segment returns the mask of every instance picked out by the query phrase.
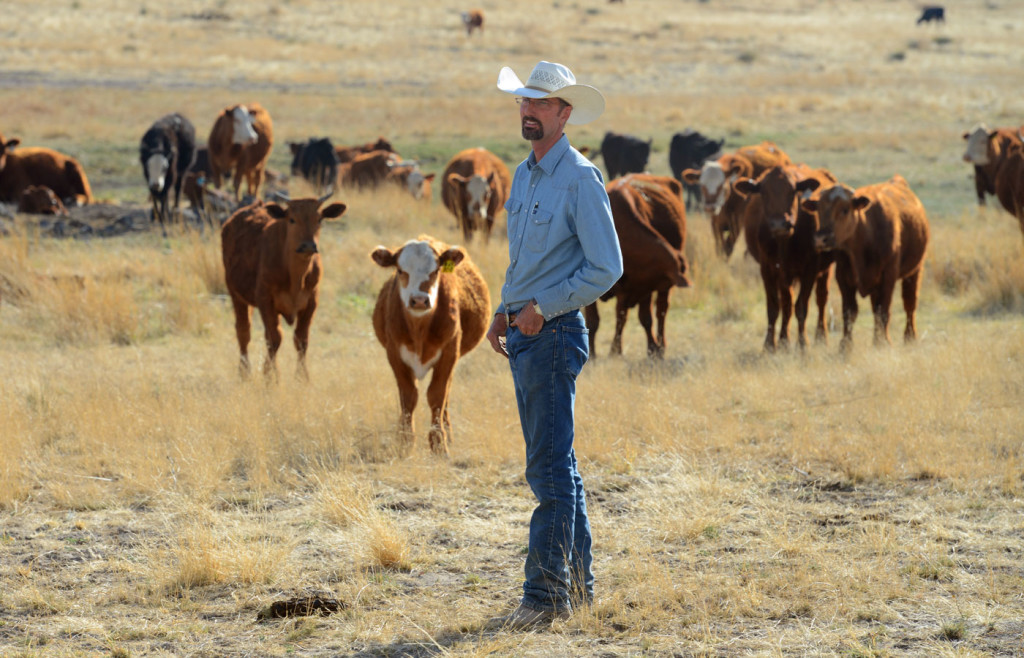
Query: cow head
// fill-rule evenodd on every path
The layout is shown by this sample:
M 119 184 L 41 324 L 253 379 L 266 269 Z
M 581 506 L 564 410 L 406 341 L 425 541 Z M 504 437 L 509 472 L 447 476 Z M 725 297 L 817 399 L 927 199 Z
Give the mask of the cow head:
M 796 228 L 797 216 L 800 209 L 799 202 L 800 198 L 816 189 L 821 183 L 816 179 L 803 177 L 801 173 L 789 167 L 776 166 L 766 171 L 758 180 L 743 179 L 736 181 L 736 189 L 747 195 L 760 194 L 766 224 L 773 237 L 785 239 L 791 236 Z
M 291 176 L 302 176 L 301 163 L 303 154 L 307 145 L 307 142 L 288 142 L 288 145 L 293 157 L 291 165 Z
M 251 112 L 244 105 L 239 105 L 232 108 L 230 113 L 233 127 L 232 138 L 232 143 L 240 145 L 251 145 L 258 143 L 258 135 L 254 127 L 254 118 Z
M 148 185 L 151 192 L 158 193 L 164 189 L 166 177 L 170 167 L 170 158 L 168 153 L 164 152 L 153 152 L 147 158 L 145 162 L 145 172 Z
M 817 212 L 818 228 L 814 238 L 815 248 L 819 251 L 831 250 L 848 241 L 856 227 L 856 213 L 867 207 L 871 201 L 865 196 L 856 194 L 855 190 L 845 185 L 838 184 L 821 191 L 817 198 L 809 198 L 802 201 L 802 208 L 809 212 Z
M 379 246 L 372 252 L 371 257 L 380 267 L 395 267 L 401 301 L 406 312 L 415 317 L 420 317 L 430 314 L 436 307 L 441 273 L 450 272 L 466 257 L 466 253 L 460 246 L 450 247 L 440 244 L 422 235 L 420 240 L 410 240 L 394 252 L 383 246 Z
M 20 201 L 19 210 L 26 213 L 34 214 L 57 215 L 67 216 L 68 212 L 64 205 L 51 188 L 44 186 L 30 185 L 23 190 Z
M 991 130 L 983 123 L 977 125 L 969 132 L 964 133 L 963 138 L 967 143 L 965 152 L 962 157 L 964 161 L 972 164 L 981 166 L 989 164 L 991 155 L 990 150 L 990 139 L 996 135 L 996 131 Z
M 6 165 L 7 154 L 20 144 L 20 139 L 14 138 L 5 141 L 1 133 L 0 135 L 0 172 L 4 169 Z
M 408 191 L 413 198 L 419 200 L 432 198 L 431 184 L 437 174 L 424 174 L 416 164 L 409 165 L 403 162 L 393 167 L 389 173 L 388 177 L 396 182 L 399 186 Z
M 459 192 L 457 197 L 464 200 L 463 214 L 471 224 L 483 225 L 487 221 L 488 207 L 492 193 L 492 182 L 495 175 L 493 171 L 486 177 L 476 174 L 467 178 L 456 173 L 449 174 L 448 179 L 449 184 Z
M 335 202 L 321 210 L 320 205 L 330 197 L 332 192 L 320 198 L 286 199 L 287 205 L 281 205 L 275 202 L 265 205 L 265 211 L 274 219 L 286 223 L 285 253 L 292 253 L 304 258 L 311 258 L 318 253 L 318 240 L 322 221 L 339 217 L 348 209 L 345 203 Z

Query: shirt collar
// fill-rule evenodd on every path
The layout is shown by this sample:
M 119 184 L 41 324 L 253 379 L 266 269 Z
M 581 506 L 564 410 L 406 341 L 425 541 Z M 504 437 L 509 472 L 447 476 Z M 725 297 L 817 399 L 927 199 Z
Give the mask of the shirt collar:
M 561 158 L 569 149 L 569 143 L 567 135 L 564 132 L 560 138 L 539 163 L 537 161 L 532 149 L 527 159 L 527 164 L 528 170 L 532 171 L 538 164 L 547 175 L 551 175 L 556 167 Z

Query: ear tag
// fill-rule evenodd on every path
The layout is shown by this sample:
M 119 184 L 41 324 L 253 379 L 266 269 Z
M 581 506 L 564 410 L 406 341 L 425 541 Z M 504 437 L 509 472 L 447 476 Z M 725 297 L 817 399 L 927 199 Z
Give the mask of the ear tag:
M 442 271 L 445 273 L 450 273 L 454 271 L 455 264 L 451 261 L 447 261 L 442 267 Z

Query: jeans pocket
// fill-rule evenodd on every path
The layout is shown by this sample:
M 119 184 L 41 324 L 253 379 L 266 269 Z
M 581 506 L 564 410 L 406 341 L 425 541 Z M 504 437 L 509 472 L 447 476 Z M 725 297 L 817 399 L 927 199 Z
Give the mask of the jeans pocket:
M 587 328 L 564 326 L 559 328 L 560 345 L 564 361 L 564 367 L 566 372 L 574 377 L 578 376 L 589 357 L 589 337 Z

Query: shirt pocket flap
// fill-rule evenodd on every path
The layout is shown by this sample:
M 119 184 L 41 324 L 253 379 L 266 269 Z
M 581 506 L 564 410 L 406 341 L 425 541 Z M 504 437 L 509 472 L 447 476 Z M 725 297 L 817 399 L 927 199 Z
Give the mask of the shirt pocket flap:
M 522 201 L 513 199 L 510 198 L 505 204 L 504 208 L 508 214 L 513 214 L 517 213 L 521 210 L 522 206 Z

